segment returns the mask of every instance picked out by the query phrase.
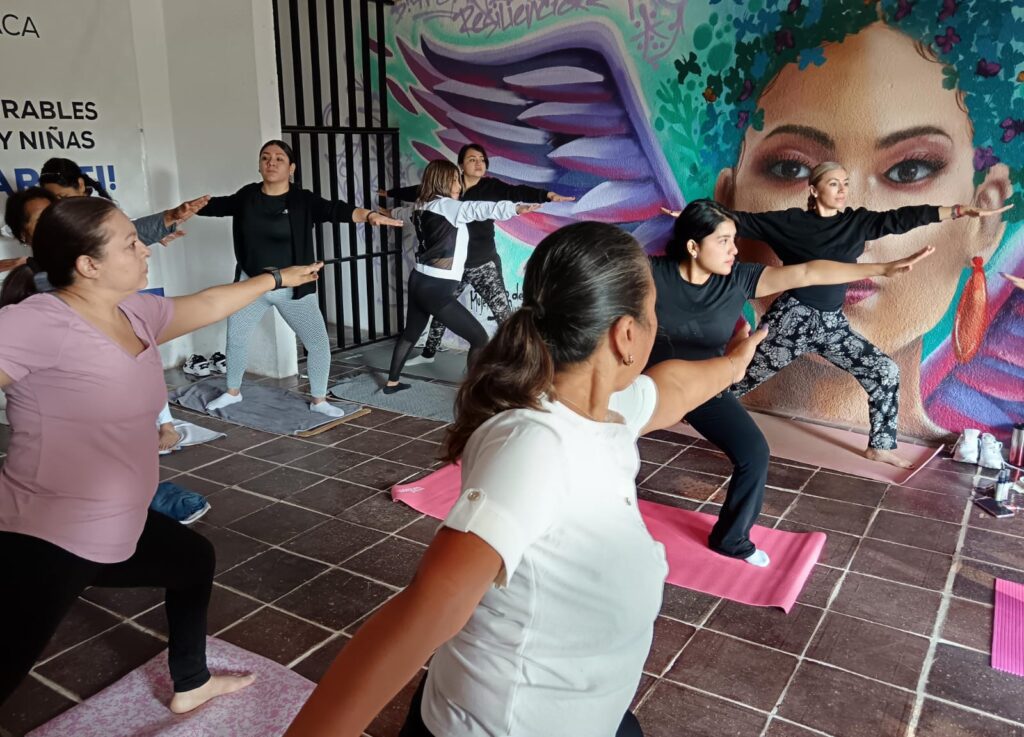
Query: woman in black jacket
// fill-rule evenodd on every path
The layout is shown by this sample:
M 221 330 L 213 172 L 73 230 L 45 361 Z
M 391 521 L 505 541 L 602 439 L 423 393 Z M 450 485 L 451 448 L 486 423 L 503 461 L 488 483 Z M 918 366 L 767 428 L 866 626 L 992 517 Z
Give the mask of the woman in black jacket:
M 402 222 L 363 208 L 355 208 L 342 200 L 328 201 L 289 182 L 296 168 L 291 147 L 282 140 L 270 140 L 260 149 L 259 168 L 262 181 L 245 185 L 232 196 L 213 197 L 199 215 L 233 218 L 232 229 L 236 261 L 236 280 L 249 278 L 266 271 L 276 274 L 280 268 L 316 261 L 312 226 L 326 222 L 349 222 L 401 226 Z M 240 387 L 247 362 L 249 341 L 254 330 L 267 309 L 274 307 L 298 336 L 308 353 L 307 368 L 312 398 L 310 409 L 332 417 L 342 417 L 342 412 L 326 401 L 330 359 L 330 347 L 325 323 L 318 307 L 315 284 L 311 282 L 300 287 L 274 290 L 227 319 L 227 392 L 206 405 L 208 410 L 219 409 L 241 401 Z

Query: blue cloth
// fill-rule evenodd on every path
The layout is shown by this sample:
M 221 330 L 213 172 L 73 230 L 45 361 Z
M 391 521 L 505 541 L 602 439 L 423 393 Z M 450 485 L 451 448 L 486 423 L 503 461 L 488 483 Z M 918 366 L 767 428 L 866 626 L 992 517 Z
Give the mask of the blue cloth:
M 201 495 L 178 486 L 170 482 L 162 482 L 158 486 L 153 500 L 150 505 L 151 509 L 179 522 L 187 520 L 209 505 L 206 499 Z

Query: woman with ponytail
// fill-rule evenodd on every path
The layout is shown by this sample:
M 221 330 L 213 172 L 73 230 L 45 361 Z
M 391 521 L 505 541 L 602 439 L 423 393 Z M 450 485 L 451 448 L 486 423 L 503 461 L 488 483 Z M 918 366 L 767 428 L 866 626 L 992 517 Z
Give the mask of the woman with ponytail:
M 727 355 L 699 362 L 665 361 L 641 376 L 656 335 L 655 292 L 648 259 L 633 236 L 609 224 L 582 221 L 553 232 L 537 246 L 526 265 L 522 307 L 504 322 L 473 364 L 458 396 L 456 419 L 445 442 L 447 459 L 462 461 L 462 492 L 426 553 L 411 584 L 370 618 L 336 659 L 285 737 L 356 737 L 433 654 L 428 674 L 420 681 L 401 737 L 475 737 L 483 735 L 613 737 L 641 736 L 640 725 L 628 709 L 640 679 L 660 607 L 667 566 L 663 547 L 651 538 L 638 512 L 635 479 L 640 462 L 635 442 L 640 435 L 673 425 L 681 416 L 741 378 L 762 333 L 738 342 Z
M 47 272 L 53 291 L 38 294 L 28 281 L 20 293 L 7 290 L 8 305 L 0 310 L 0 386 L 8 397 L 7 412 L 12 432 L 7 457 L 0 471 L 0 586 L 0 672 L 0 705 L 8 698 L 24 678 L 79 595 L 89 586 L 113 587 L 164 586 L 169 632 L 168 663 L 174 687 L 169 709 L 181 713 L 250 684 L 251 676 L 211 676 L 205 660 L 206 616 L 215 568 L 213 547 L 203 536 L 148 508 L 158 481 L 157 439 L 152 424 L 167 394 L 158 345 L 222 319 L 277 287 L 295 287 L 315 280 L 322 264 L 293 267 L 174 299 L 139 293 L 147 284 L 149 251 L 126 216 L 106 199 L 81 197 L 62 200 L 44 210 L 33 233 L 33 253 L 40 269 Z
M 59 199 L 81 196 L 91 196 L 114 201 L 104 186 L 83 171 L 77 163 L 67 158 L 54 157 L 44 163 L 39 176 L 39 184 Z M 148 245 L 160 242 L 164 245 L 184 235 L 184 231 L 176 231 L 177 226 L 190 218 L 209 201 L 209 196 L 204 196 L 183 203 L 175 208 L 133 220 L 140 241 Z

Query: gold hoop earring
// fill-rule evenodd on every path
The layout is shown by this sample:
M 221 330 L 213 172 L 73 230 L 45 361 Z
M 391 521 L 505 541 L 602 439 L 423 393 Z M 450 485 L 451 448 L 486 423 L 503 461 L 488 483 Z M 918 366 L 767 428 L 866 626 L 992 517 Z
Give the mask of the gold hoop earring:
M 623 360 L 623 364 L 629 366 L 633 365 L 635 362 L 634 356 L 630 353 L 627 358 Z

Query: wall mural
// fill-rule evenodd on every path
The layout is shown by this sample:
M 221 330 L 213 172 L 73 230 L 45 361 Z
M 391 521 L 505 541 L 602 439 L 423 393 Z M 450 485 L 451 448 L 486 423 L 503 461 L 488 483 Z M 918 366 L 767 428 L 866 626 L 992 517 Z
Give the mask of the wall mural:
M 822 160 L 839 160 L 851 174 L 851 204 L 880 211 L 910 204 L 974 203 L 989 208 L 1015 204 L 1001 219 L 964 219 L 870 242 L 863 259 L 890 261 L 932 243 L 938 252 L 904 278 L 851 288 L 845 308 L 853 327 L 895 358 L 902 371 L 901 431 L 930 439 L 973 425 L 1006 436 L 1012 423 L 1024 421 L 1024 292 L 1000 274 L 1024 276 L 1024 180 L 1024 3 L 1009 1 L 722 0 L 698 3 L 672 0 L 407 0 L 392 8 L 389 87 L 403 136 L 403 170 L 414 175 L 432 157 L 450 158 L 468 140 L 483 144 L 490 154 L 490 175 L 578 197 L 575 202 L 546 205 L 542 213 L 498 224 L 506 281 L 515 298 L 531 245 L 559 226 L 581 218 L 614 222 L 629 230 L 653 253 L 661 249 L 672 225 L 658 208 L 677 209 L 691 199 L 712 196 L 736 210 L 763 211 L 805 206 L 808 170 Z M 864 393 L 851 377 L 817 359 L 803 358 L 748 397 L 751 404 L 837 422 L 867 425 Z M 771 262 L 775 259 L 762 244 L 741 243 L 741 259 Z M 768 305 L 758 303 L 749 316 L 753 321 Z

